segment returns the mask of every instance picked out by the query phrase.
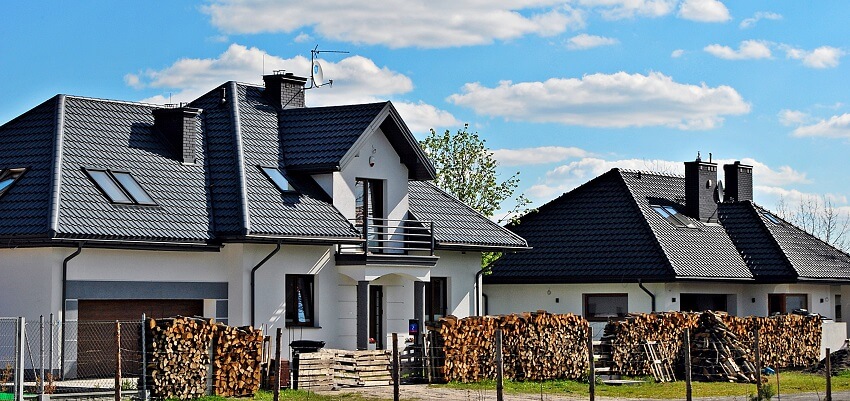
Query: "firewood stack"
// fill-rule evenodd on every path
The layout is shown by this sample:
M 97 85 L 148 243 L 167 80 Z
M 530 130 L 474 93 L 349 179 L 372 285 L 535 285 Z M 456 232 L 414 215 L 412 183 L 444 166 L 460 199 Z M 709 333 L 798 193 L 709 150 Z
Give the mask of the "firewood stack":
M 485 378 L 494 379 L 496 375 L 495 354 L 495 330 L 501 327 L 503 334 L 503 353 L 504 377 L 516 380 L 541 380 L 567 378 L 572 379 L 581 377 L 587 368 L 587 346 L 588 324 L 582 317 L 570 314 L 550 314 L 543 311 L 502 316 L 470 317 L 458 320 L 454 315 L 440 320 L 439 331 L 442 338 L 445 357 L 443 372 L 445 379 L 452 381 L 477 381 Z
M 746 347 L 736 334 L 732 332 L 724 322 L 721 316 L 708 311 L 701 314 L 691 340 L 692 379 L 696 381 L 723 381 L 747 383 L 756 383 L 756 369 L 748 359 L 751 354 L 750 349 Z
M 648 314 L 629 314 L 625 320 L 609 322 L 605 327 L 602 338 L 603 343 L 610 343 L 612 370 L 624 375 L 635 376 L 651 375 L 650 363 L 641 345 L 646 341 L 653 341 L 657 343 L 658 357 L 673 361 L 675 366 L 683 366 L 683 355 L 681 351 L 683 334 L 686 328 L 695 327 L 699 315 L 695 313 L 669 312 Z
M 218 324 L 216 328 L 214 339 L 214 383 L 215 395 L 227 397 L 250 395 L 254 394 L 259 388 L 262 380 L 262 371 L 261 367 L 263 338 L 262 331 L 254 329 L 250 326 L 240 328 Z
M 169 398 L 186 399 L 204 396 L 206 392 L 206 379 L 209 362 L 209 346 L 215 329 L 212 320 L 208 320 L 184 317 L 176 317 L 171 319 L 148 319 L 147 326 L 148 331 L 146 348 L 149 353 L 148 371 L 151 379 L 151 395 L 156 398 Z

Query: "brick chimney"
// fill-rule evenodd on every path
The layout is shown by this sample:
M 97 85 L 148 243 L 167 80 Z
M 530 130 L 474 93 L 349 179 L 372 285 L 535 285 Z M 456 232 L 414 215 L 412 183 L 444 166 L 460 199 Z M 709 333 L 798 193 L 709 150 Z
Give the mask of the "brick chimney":
M 717 205 L 714 198 L 714 192 L 717 185 L 717 164 L 715 163 L 702 161 L 699 156 L 692 162 L 685 162 L 685 191 L 686 215 L 692 218 L 705 222 L 717 222 Z
M 753 189 L 752 166 L 743 164 L 739 161 L 736 161 L 732 164 L 728 164 L 724 165 L 725 189 L 725 197 L 726 201 L 753 201 Z
M 282 72 L 269 75 L 264 75 L 263 78 L 265 85 L 263 96 L 275 106 L 280 109 L 299 108 L 305 107 L 305 100 L 303 87 L 307 81 L 307 78 L 296 76 L 291 73 L 283 73 Z
M 175 108 L 160 108 L 153 111 L 154 121 L 155 119 L 154 127 L 165 136 L 182 162 L 188 164 L 194 164 L 196 160 L 196 145 L 200 134 L 198 118 L 203 109 L 188 107 L 177 107 Z

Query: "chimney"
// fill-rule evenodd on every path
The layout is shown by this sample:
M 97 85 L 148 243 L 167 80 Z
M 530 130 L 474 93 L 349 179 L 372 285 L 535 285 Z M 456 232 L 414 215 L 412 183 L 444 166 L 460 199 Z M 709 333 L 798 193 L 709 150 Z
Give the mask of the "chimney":
M 264 75 L 263 78 L 265 85 L 263 96 L 275 106 L 280 109 L 301 108 L 305 107 L 304 86 L 307 81 L 307 78 L 296 76 L 291 73 L 283 73 L 283 71 L 277 71 L 271 75 Z
M 753 201 L 753 189 L 752 166 L 743 164 L 739 161 L 735 161 L 733 164 L 728 164 L 724 165 L 725 185 L 725 197 L 727 201 Z
M 153 111 L 155 129 L 162 133 L 173 147 L 180 160 L 186 164 L 194 164 L 196 160 L 196 146 L 200 133 L 198 122 L 198 117 L 202 111 L 202 109 L 188 107 L 183 106 L 174 108 L 160 108 Z
M 705 222 L 717 222 L 717 217 L 716 213 L 717 207 L 714 197 L 714 193 L 717 182 L 717 164 L 710 162 L 703 162 L 698 155 L 695 161 L 691 162 L 685 162 L 685 191 L 686 215 L 692 218 Z

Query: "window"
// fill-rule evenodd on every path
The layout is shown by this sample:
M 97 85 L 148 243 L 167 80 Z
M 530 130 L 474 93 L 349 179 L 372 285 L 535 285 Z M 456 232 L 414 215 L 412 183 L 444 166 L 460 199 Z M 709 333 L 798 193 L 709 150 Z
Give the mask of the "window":
M 383 182 L 380 180 L 358 178 L 355 183 L 354 193 L 355 197 L 355 226 L 362 231 L 364 226 L 367 228 L 367 246 L 370 251 L 381 252 L 384 241 L 381 235 L 384 231 L 386 224 L 384 219 L 383 196 Z
M 689 218 L 679 213 L 675 208 L 671 206 L 651 205 L 651 208 L 655 211 L 671 224 L 677 227 L 684 228 L 696 228 L 696 226 L 691 222 Z
M 120 171 L 89 169 L 85 169 L 86 172 L 99 189 L 112 203 L 123 204 L 150 205 L 156 205 L 156 203 L 139 184 L 132 176 L 129 172 Z
M 277 168 L 258 166 L 261 170 L 277 187 L 280 191 L 285 192 L 291 192 L 295 191 L 289 182 Z
M 286 275 L 285 310 L 285 324 L 287 327 L 292 326 L 301 326 L 310 327 L 314 326 L 314 275 Z
M 729 307 L 729 301 L 730 295 L 726 294 L 682 293 L 680 296 L 680 310 L 683 311 L 700 312 L 709 310 L 714 311 L 719 311 L 730 312 Z
M 589 321 L 607 321 L 612 318 L 618 318 L 625 317 L 628 311 L 628 294 L 584 294 L 584 317 Z
M 779 314 L 785 314 L 790 313 L 797 309 L 808 309 L 808 298 L 807 294 L 768 294 L 768 315 Z
M 12 185 L 14 183 L 22 176 L 26 169 L 20 168 L 14 169 L 5 169 L 0 172 L 0 196 L 6 193 Z
M 776 216 L 769 212 L 762 212 L 763 216 L 771 222 L 778 225 L 780 224 L 780 221 Z
M 425 283 L 425 319 L 430 322 L 435 322 L 442 317 L 447 316 L 447 301 L 448 281 L 446 277 L 431 277 L 430 282 Z

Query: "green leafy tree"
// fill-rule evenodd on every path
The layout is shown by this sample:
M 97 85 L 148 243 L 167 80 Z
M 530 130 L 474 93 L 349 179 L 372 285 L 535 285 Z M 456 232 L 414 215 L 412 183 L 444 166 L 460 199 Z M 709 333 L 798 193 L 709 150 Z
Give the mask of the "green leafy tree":
M 498 164 L 492 151 L 487 148 L 485 140 L 481 139 L 477 133 L 469 133 L 467 123 L 463 128 L 454 133 L 448 130 L 441 134 L 432 129 L 427 137 L 419 143 L 431 159 L 437 171 L 435 184 L 490 219 L 502 209 L 505 201 L 512 200 L 514 205 L 495 221 L 500 224 L 507 221 L 512 221 L 525 211 L 530 202 L 522 193 L 514 195 L 520 182 L 518 172 L 504 180 L 500 180 L 496 171 Z M 488 253 L 483 256 L 482 266 L 487 266 L 501 255 L 497 253 Z

